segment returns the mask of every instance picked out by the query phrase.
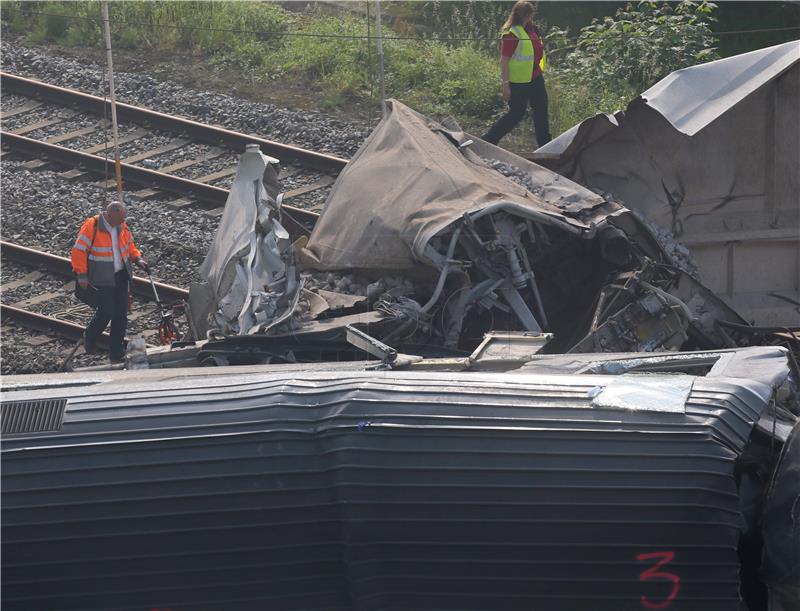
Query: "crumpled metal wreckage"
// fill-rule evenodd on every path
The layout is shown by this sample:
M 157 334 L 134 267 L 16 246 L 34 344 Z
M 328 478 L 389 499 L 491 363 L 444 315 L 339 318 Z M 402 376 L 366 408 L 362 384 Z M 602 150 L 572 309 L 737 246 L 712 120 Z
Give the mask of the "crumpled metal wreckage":
M 531 159 L 587 187 L 612 195 L 688 245 L 702 281 L 748 320 L 762 327 L 800 326 L 800 288 L 797 265 L 800 254 L 800 70 L 800 39 L 675 71 L 632 100 L 623 111 L 591 116 L 536 151 Z
M 194 305 L 193 312 L 202 312 L 201 321 L 210 316 L 213 327 L 223 335 L 265 333 L 293 314 L 303 286 L 296 270 L 288 231 L 280 223 L 281 196 L 278 191 L 277 172 L 278 160 L 263 154 L 257 145 L 248 145 L 245 153 L 241 156 L 234 181 L 213 243 L 199 271 L 205 282 L 191 287 L 190 306 Z
M 532 162 L 464 133 L 454 122 L 437 123 L 396 101 L 389 101 L 387 115 L 340 174 L 309 237 L 293 236 L 283 227 L 277 162 L 251 145 L 243 155 L 215 240 L 200 270 L 204 282 L 191 287 L 190 303 L 196 326 L 209 338 L 195 344 L 191 357 L 207 364 L 305 362 L 362 358 L 364 353 L 347 342 L 348 325 L 403 353 L 432 357 L 470 355 L 490 332 L 547 333 L 550 340 L 539 348 L 546 353 L 686 350 L 731 347 L 748 343 L 740 332 L 748 323 L 706 288 L 666 252 L 645 222 L 607 194 L 602 196 Z M 153 351 L 153 365 L 169 360 L 161 349 Z

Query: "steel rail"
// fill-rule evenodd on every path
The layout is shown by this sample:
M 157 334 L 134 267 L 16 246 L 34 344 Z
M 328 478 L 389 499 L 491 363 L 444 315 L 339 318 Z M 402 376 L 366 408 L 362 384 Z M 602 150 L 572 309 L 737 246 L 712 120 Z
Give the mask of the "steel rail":
M 13 319 L 20 323 L 27 328 L 36 329 L 45 332 L 54 332 L 61 336 L 74 340 L 78 340 L 82 338 L 85 330 L 84 326 L 11 306 L 0 304 L 0 315 L 4 318 Z M 104 332 L 96 341 L 99 346 L 107 349 L 109 338 L 108 333 Z
M 106 158 L 0 130 L 0 137 L 3 147 L 37 157 L 41 157 L 73 167 L 79 167 L 101 175 L 114 172 L 114 161 Z M 226 189 L 122 162 L 123 180 L 147 187 L 154 187 L 172 193 L 193 198 L 223 208 L 230 192 Z M 294 239 L 309 232 L 313 227 L 319 215 L 313 212 L 285 204 L 281 207 L 288 217 L 284 225 Z
M 61 275 L 71 277 L 73 274 L 70 259 L 42 251 L 40 251 L 5 241 L 0 241 L 0 253 L 12 260 L 38 267 L 43 266 L 49 271 Z M 155 282 L 159 295 L 167 301 L 187 300 L 189 291 L 179 287 L 159 282 Z M 154 296 L 149 280 L 135 275 L 131 284 L 131 289 L 136 295 L 153 300 Z
M 4 147 L 19 152 L 41 157 L 68 165 L 82 168 L 95 173 L 105 174 L 108 169 L 113 176 L 114 168 L 114 160 L 38 140 L 4 131 L 0 131 L 0 138 Z M 219 206 L 224 206 L 228 195 L 228 190 L 177 176 L 168 174 L 122 162 L 123 179 L 139 185 L 153 187 L 180 195 L 188 195 L 197 200 Z
M 152 110 L 116 101 L 117 115 L 122 120 L 128 120 L 167 130 L 184 132 L 201 141 L 224 146 L 243 151 L 246 144 L 258 143 L 262 151 L 281 160 L 290 159 L 298 161 L 303 165 L 326 171 L 341 171 L 347 163 L 346 159 L 268 140 L 254 135 L 237 132 L 224 128 L 210 125 L 182 117 L 174 116 Z M 0 85 L 5 91 L 48 100 L 61 106 L 72 105 L 80 107 L 99 115 L 110 109 L 110 102 L 101 97 L 0 71 Z

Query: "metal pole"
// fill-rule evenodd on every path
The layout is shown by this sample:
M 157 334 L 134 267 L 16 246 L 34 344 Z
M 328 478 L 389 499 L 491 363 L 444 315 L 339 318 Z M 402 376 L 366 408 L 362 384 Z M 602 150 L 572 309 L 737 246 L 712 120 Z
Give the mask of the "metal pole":
M 108 75 L 109 89 L 112 119 L 112 129 L 115 153 L 115 163 L 117 190 L 119 203 L 124 205 L 122 186 L 121 164 L 119 147 L 118 130 L 113 70 L 108 0 L 103 1 L 103 19 L 105 34 L 108 69 Z
M 384 66 L 384 60 L 382 38 L 380 0 L 376 0 L 376 27 L 379 79 L 379 84 L 381 104 L 382 113 L 385 116 L 387 110 L 385 100 Z

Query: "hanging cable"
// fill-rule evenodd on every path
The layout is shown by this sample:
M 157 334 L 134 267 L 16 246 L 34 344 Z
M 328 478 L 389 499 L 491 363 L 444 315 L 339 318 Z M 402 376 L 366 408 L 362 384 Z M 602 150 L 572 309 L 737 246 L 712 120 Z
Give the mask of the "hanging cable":
M 369 37 L 362 34 L 340 34 L 326 33 L 324 34 L 289 31 L 252 30 L 233 28 L 217 28 L 202 26 L 194 26 L 161 24 L 150 21 L 139 21 L 117 20 L 114 22 L 121 25 L 146 26 L 152 28 L 169 29 L 187 32 L 198 31 L 216 33 L 248 34 L 258 36 L 328 38 L 337 38 L 355 40 L 359 39 L 364 40 Z M 440 42 L 479 41 L 500 41 L 500 36 L 475 36 L 439 38 L 424 38 L 417 36 L 393 36 L 381 36 L 383 41 L 396 40 L 405 40 L 423 42 L 434 40 Z M 782 32 L 787 31 L 800 31 L 800 25 L 775 28 L 764 28 L 722 31 L 710 31 L 709 34 L 716 36 Z M 89 17 L 85 17 L 38 11 L 31 11 L 25 14 L 83 21 L 97 21 Z M 641 32 L 608 31 L 609 35 L 650 37 L 651 33 Z

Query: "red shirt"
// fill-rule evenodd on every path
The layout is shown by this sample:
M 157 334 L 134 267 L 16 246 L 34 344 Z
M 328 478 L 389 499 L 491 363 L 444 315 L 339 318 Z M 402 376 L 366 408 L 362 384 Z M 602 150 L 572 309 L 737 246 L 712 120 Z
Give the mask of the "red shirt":
M 534 51 L 534 70 L 532 76 L 532 80 L 542 74 L 539 64 L 543 55 L 543 45 L 534 28 L 532 25 L 526 25 L 525 29 L 531 40 Z M 504 35 L 501 41 L 501 56 L 509 58 L 513 56 L 519 41 L 515 35 L 509 33 Z

